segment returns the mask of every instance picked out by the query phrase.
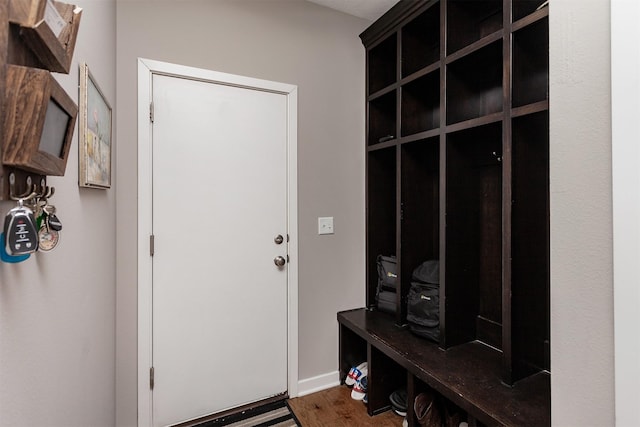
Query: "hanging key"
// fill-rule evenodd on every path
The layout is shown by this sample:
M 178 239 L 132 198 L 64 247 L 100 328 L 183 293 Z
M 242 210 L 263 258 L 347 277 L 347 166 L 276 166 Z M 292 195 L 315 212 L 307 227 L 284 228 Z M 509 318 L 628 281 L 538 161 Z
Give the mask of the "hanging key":
M 45 204 L 42 208 L 42 223 L 38 232 L 39 244 L 39 249 L 46 252 L 54 249 L 57 245 L 60 238 L 59 231 L 62 227 L 61 224 L 55 215 L 55 208 L 53 205 Z
M 62 225 L 56 214 L 56 210 L 55 206 L 51 205 L 47 205 L 42 209 L 46 214 L 45 220 L 48 226 L 51 230 L 58 231 L 62 231 Z
M 4 231 L 6 242 L 6 250 L 9 255 L 19 255 L 32 253 L 38 250 L 38 233 L 36 227 L 36 222 L 33 215 L 33 211 L 24 205 L 24 202 L 21 198 L 18 202 L 18 206 L 10 210 L 5 217 Z

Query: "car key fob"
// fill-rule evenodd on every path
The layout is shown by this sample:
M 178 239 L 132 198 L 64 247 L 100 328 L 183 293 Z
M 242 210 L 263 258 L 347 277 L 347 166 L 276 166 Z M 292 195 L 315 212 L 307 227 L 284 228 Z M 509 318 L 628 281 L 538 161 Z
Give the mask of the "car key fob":
M 38 232 L 36 229 L 36 223 L 32 210 L 20 204 L 8 212 L 5 218 L 4 231 L 6 242 L 6 250 L 9 255 L 19 255 L 32 253 L 38 250 Z

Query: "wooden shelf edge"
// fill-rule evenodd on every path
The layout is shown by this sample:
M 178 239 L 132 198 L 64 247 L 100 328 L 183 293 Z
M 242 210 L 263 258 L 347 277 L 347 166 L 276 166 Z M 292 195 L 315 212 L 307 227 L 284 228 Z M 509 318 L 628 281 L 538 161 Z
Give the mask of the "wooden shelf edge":
M 429 130 L 420 132 L 402 137 L 398 139 L 401 145 L 402 144 L 413 142 L 420 140 L 432 138 L 440 136 L 440 128 L 435 128 Z
M 488 35 L 477 41 L 446 56 L 445 62 L 448 66 L 451 63 L 469 55 L 497 41 L 502 39 L 503 35 L 503 31 L 502 29 Z
M 412 82 L 422 77 L 432 73 L 440 69 L 440 61 L 437 61 L 406 76 L 400 80 L 400 85 L 402 86 Z
M 371 102 L 388 94 L 395 91 L 398 86 L 398 84 L 399 83 L 395 82 L 387 86 L 382 89 L 376 91 L 367 97 L 367 102 Z
M 546 6 L 512 23 L 511 31 L 515 32 L 538 21 L 548 17 L 549 15 L 549 8 L 550 7 Z
M 459 122 L 452 124 L 446 126 L 445 131 L 447 133 L 452 133 L 473 128 L 478 127 L 497 122 L 501 121 L 504 117 L 504 112 L 498 112 L 485 116 L 471 119 L 464 121 Z
M 549 108 L 549 99 L 517 107 L 512 108 L 511 113 L 511 117 L 514 118 L 536 113 L 550 109 Z
M 398 142 L 398 140 L 394 138 L 394 139 L 380 143 L 377 143 L 367 146 L 367 152 L 377 151 L 380 150 L 395 146 Z

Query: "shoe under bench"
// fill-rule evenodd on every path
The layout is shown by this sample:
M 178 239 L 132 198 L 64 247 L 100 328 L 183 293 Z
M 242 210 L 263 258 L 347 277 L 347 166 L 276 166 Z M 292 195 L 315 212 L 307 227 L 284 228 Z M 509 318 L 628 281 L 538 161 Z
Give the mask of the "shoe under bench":
M 416 336 L 406 329 L 396 325 L 393 317 L 387 314 L 362 308 L 337 313 L 339 327 L 339 361 L 341 382 L 345 379 L 350 368 L 364 361 L 368 361 L 368 399 L 367 410 L 371 417 L 390 408 L 389 395 L 398 388 L 406 387 L 409 402 L 407 416 L 409 426 L 417 426 L 412 403 L 420 392 L 431 389 L 466 413 L 469 426 L 550 426 L 550 375 L 546 372 L 541 372 L 517 382 L 511 387 L 503 383 L 499 375 L 501 363 L 500 352 L 479 342 L 471 342 L 443 350 L 437 344 Z

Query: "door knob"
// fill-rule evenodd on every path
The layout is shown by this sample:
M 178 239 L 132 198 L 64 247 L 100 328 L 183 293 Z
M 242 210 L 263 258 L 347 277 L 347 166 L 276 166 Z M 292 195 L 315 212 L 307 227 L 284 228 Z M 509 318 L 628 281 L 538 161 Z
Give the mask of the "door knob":
M 278 235 L 274 238 L 274 242 L 279 245 L 283 243 L 284 239 L 282 235 Z
M 286 262 L 285 258 L 281 256 L 278 256 L 274 258 L 274 262 L 276 266 L 280 267 L 284 266 Z

